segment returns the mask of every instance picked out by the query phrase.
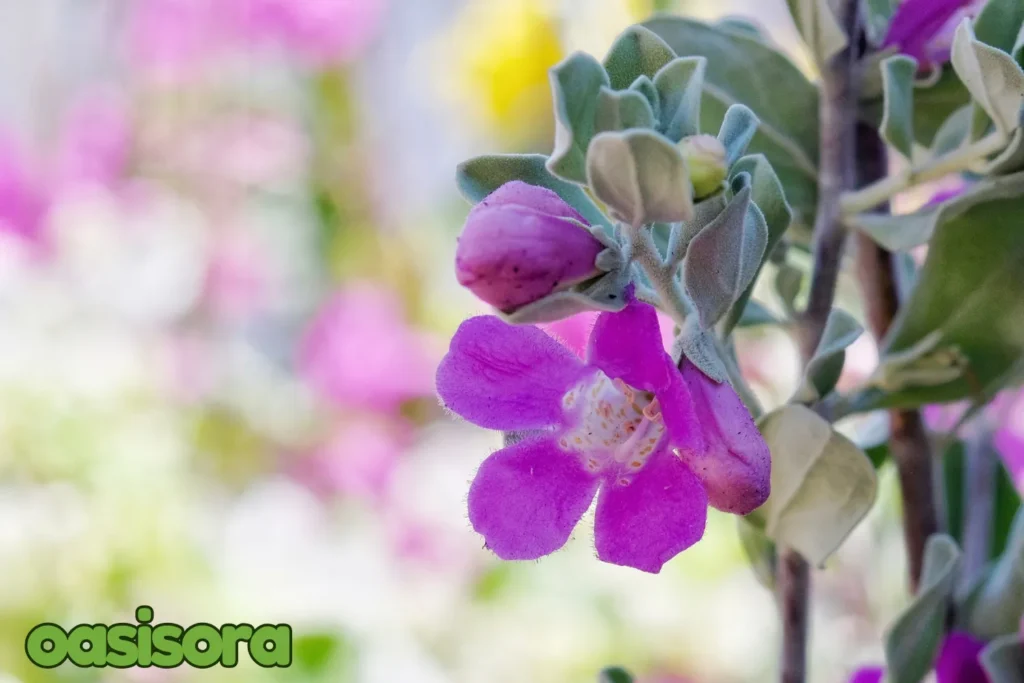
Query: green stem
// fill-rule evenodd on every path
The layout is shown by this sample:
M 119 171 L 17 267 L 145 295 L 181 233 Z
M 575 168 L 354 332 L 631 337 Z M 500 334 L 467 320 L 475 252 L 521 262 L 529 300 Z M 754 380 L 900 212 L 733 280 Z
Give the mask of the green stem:
M 674 275 L 675 266 L 665 266 L 648 228 L 642 226 L 638 228 L 626 227 L 629 232 L 631 247 L 631 258 L 639 265 L 650 281 L 653 289 L 660 299 L 663 306 L 680 328 L 684 325 L 691 310 L 690 304 Z
M 1005 134 L 998 130 L 973 143 L 943 156 L 928 161 L 918 166 L 909 168 L 901 173 L 886 177 L 859 190 L 842 194 L 840 201 L 842 215 L 848 216 L 867 211 L 883 204 L 896 195 L 915 186 L 955 173 L 970 170 L 980 160 L 1003 149 L 1007 143 Z

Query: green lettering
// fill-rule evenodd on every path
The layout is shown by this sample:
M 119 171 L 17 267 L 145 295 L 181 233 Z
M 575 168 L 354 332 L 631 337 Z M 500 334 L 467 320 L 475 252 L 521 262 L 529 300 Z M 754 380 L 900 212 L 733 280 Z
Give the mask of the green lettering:
M 220 633 L 216 627 L 207 623 L 199 623 L 191 626 L 186 630 L 182 640 L 182 648 L 185 659 L 191 666 L 198 668 L 209 668 L 220 660 L 222 652 L 222 641 Z
M 106 667 L 107 649 L 107 629 L 105 625 L 98 624 L 94 625 L 80 624 L 72 629 L 68 635 L 68 656 L 75 665 L 81 667 Z
M 137 627 L 137 633 L 136 638 L 138 653 L 138 660 L 137 665 L 141 667 L 149 667 L 152 663 L 152 637 L 153 627 L 147 624 L 143 623 Z
M 221 665 L 228 668 L 235 667 L 238 661 L 237 650 L 237 646 L 239 642 L 246 642 L 253 636 L 254 630 L 252 626 L 248 624 L 233 625 L 228 624 L 221 627 L 221 637 L 223 643 L 221 661 Z
M 180 625 L 171 623 L 163 623 L 156 626 L 152 633 L 154 652 L 152 656 L 152 665 L 161 668 L 174 668 L 180 666 L 184 661 L 184 656 L 182 651 L 181 640 L 184 630 Z
M 26 637 L 25 646 L 26 655 L 33 664 L 42 668 L 54 668 L 60 665 L 66 659 L 68 651 L 67 633 L 57 624 L 49 623 L 44 623 L 38 625 L 31 630 Z
M 248 649 L 251 659 L 258 665 L 266 668 L 291 666 L 291 643 L 292 637 L 291 626 L 284 624 L 275 625 L 265 624 L 257 628 L 249 641 Z
M 118 668 L 126 668 L 135 666 L 138 660 L 138 649 L 135 641 L 137 629 L 135 625 L 127 623 L 118 623 L 110 626 L 107 631 L 107 642 L 108 646 L 107 665 Z

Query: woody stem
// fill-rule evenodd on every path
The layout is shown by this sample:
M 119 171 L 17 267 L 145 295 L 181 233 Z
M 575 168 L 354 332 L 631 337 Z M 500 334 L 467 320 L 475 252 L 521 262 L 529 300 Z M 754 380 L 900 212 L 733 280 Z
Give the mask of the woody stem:
M 811 359 L 823 333 L 833 303 L 845 240 L 845 233 L 841 220 L 840 198 L 843 192 L 851 188 L 854 180 L 857 95 L 856 86 L 858 80 L 856 55 L 860 37 L 857 0 L 841 0 L 836 13 L 850 38 L 848 47 L 832 58 L 822 69 L 819 110 L 820 128 L 819 193 L 813 237 L 813 267 L 807 307 L 799 321 L 799 342 L 805 364 Z M 782 645 L 780 679 L 783 683 L 806 683 L 807 646 L 811 584 L 810 568 L 806 560 L 794 549 L 782 547 L 779 553 L 777 568 L 777 586 L 782 626 Z

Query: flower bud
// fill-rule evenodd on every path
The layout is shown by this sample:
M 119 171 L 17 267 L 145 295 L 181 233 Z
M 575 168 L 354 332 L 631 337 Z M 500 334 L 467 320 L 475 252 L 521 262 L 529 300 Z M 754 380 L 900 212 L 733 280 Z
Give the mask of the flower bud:
M 709 196 L 718 190 L 725 179 L 728 172 L 725 147 L 718 139 L 710 135 L 702 134 L 683 138 L 679 143 L 682 154 L 686 162 L 690 180 L 694 190 L 694 198 L 699 199 Z
M 456 273 L 458 281 L 482 300 L 507 313 L 592 277 L 599 272 L 594 260 L 606 247 L 586 229 L 583 217 L 551 190 L 514 180 L 502 186 L 478 204 L 469 214 L 458 243 L 456 254 Z
M 705 451 L 700 453 L 686 451 L 678 453 L 704 483 L 712 506 L 726 512 L 745 515 L 759 507 L 767 500 L 770 490 L 771 459 L 770 452 L 752 417 L 729 382 L 717 383 L 708 377 L 695 365 L 687 361 L 681 367 L 682 377 L 690 392 L 705 441 Z

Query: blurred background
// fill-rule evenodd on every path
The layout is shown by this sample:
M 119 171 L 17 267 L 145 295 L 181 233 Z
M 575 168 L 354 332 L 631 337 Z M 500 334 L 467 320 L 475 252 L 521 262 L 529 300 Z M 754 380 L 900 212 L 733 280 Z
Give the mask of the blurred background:
M 498 435 L 453 421 L 433 398 L 433 371 L 459 321 L 484 309 L 457 286 L 452 270 L 455 239 L 469 207 L 455 192 L 454 166 L 468 156 L 488 152 L 551 151 L 552 119 L 546 70 L 573 49 L 603 54 L 619 30 L 660 8 L 708 19 L 736 13 L 753 18 L 807 70 L 782 0 L 20 0 L 0 1 L 0 681 L 326 681 L 348 683 L 592 683 L 603 665 L 623 664 L 647 683 L 739 683 L 771 680 L 777 639 L 773 600 L 746 565 L 733 518 L 712 512 L 705 539 L 654 576 L 597 562 L 585 522 L 567 548 L 537 563 L 502 563 L 483 549 L 464 512 L 468 483 L 481 460 L 500 444 Z M 24 636 L 34 624 L 128 621 L 138 604 L 153 605 L 157 622 L 290 622 L 295 633 L 293 668 L 263 671 L 243 657 L 237 669 L 36 669 L 23 654 Z M 881 661 L 880 633 L 906 599 L 894 473 L 883 469 L 879 505 L 815 584 L 812 678 L 840 682 L 859 664 Z M 785 401 L 795 385 L 797 354 L 781 331 L 755 327 L 738 340 L 744 371 L 768 406 Z M 874 347 L 863 340 L 849 354 L 847 380 L 871 373 Z M 863 444 L 882 439 L 869 419 L 847 427 Z M 846 281 L 844 295 L 856 311 L 855 289 Z

